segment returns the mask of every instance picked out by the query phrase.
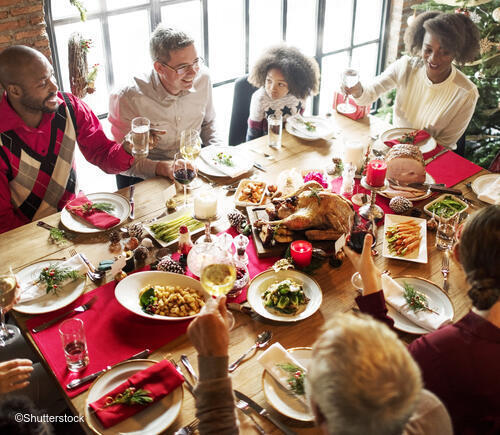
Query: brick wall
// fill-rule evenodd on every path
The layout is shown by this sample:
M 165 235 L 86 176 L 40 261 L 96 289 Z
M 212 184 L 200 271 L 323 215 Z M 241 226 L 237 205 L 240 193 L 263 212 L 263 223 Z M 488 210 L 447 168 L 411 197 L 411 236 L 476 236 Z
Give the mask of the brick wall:
M 389 18 L 388 31 L 389 36 L 387 42 L 386 66 L 395 61 L 401 54 L 404 49 L 404 40 L 403 42 L 404 33 L 408 26 L 407 24 L 407 20 L 409 16 L 413 15 L 413 9 L 410 9 L 412 5 L 423 3 L 423 0 L 392 0 Z
M 40 51 L 51 61 L 51 53 L 48 36 L 47 37 L 43 4 L 43 0 L 0 0 L 0 50 L 11 45 L 20 44 L 32 47 Z

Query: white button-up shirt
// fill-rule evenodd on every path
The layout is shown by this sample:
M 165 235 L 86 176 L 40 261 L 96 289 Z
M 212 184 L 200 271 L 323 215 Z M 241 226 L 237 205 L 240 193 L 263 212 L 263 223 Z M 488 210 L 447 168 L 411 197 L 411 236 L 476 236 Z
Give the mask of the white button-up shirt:
M 162 135 L 159 143 L 149 154 L 148 159 L 136 159 L 133 165 L 125 174 L 144 178 L 155 176 L 157 161 L 162 160 L 172 160 L 175 153 L 179 151 L 180 132 L 189 128 L 199 130 L 203 145 L 221 144 L 221 141 L 217 135 L 215 125 L 215 111 L 212 98 L 212 85 L 206 68 L 202 68 L 193 82 L 193 86 L 190 90 L 182 91 L 177 95 L 169 94 L 161 83 L 157 73 L 154 69 L 147 75 L 135 77 L 132 84 L 112 93 L 110 99 L 108 120 L 111 124 L 111 132 L 117 142 L 121 142 L 126 134 L 130 131 L 132 119 L 139 116 L 147 117 L 151 123 L 151 127 L 160 130 L 166 130 L 166 134 Z

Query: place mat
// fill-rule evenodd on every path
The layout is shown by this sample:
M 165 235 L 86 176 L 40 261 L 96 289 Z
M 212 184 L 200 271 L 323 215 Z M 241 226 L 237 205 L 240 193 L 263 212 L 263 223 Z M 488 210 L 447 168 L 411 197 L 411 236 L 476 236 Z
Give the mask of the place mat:
M 370 106 L 359 106 L 354 100 L 351 96 L 348 96 L 349 103 L 356 107 L 356 112 L 347 114 L 340 112 L 336 112 L 351 119 L 356 120 L 360 119 L 364 117 L 368 114 L 370 110 Z M 333 107 L 336 111 L 338 105 L 345 102 L 345 97 L 343 93 L 334 92 Z
M 436 183 L 444 183 L 447 187 L 451 187 L 482 170 L 483 168 L 473 163 L 450 150 L 437 158 L 426 166 L 426 170 L 434 179 Z
M 136 315 L 122 307 L 117 301 L 114 295 L 116 282 L 112 281 L 83 295 L 71 305 L 50 314 L 38 316 L 27 321 L 27 326 L 30 330 L 66 311 L 90 300 L 96 294 L 97 298 L 91 309 L 73 316 L 79 318 L 84 322 L 89 358 L 89 364 L 82 372 L 74 373 L 67 370 L 64 353 L 60 339 L 58 326 L 63 320 L 43 331 L 32 335 L 33 339 L 69 397 L 73 397 L 88 389 L 91 383 L 85 384 L 73 390 L 66 390 L 66 384 L 74 379 L 83 377 L 103 369 L 107 366 L 115 364 L 147 348 L 153 351 L 184 334 L 189 324 L 190 320 L 169 322 L 144 318 Z M 148 266 L 140 270 L 149 270 Z

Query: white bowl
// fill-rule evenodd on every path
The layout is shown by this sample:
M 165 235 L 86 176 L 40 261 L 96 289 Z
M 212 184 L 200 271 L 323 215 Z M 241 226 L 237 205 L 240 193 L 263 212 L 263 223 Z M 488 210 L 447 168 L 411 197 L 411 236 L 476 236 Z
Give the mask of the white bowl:
M 434 214 L 434 215 L 436 219 L 437 220 L 441 222 L 446 222 L 454 218 L 459 214 L 467 210 L 468 208 L 468 204 L 463 201 L 456 196 L 451 194 L 443 194 L 434 200 L 424 206 L 424 212 L 431 216 L 433 215 L 432 211 L 429 211 L 429 207 L 433 205 L 433 204 L 442 200 L 447 197 L 452 197 L 453 200 L 465 206 L 466 207 L 461 210 L 456 212 L 448 218 L 441 217 L 436 214 Z
M 266 183 L 262 181 L 253 180 L 249 179 L 244 179 L 240 181 L 240 182 L 234 196 L 234 201 L 237 206 L 254 206 L 262 204 L 265 197 L 266 187 Z M 253 183 L 262 185 L 263 189 L 260 200 L 257 202 L 253 202 L 249 201 L 239 200 L 239 198 L 242 193 L 243 188 L 249 183 Z
M 118 302 L 125 308 L 133 313 L 146 318 L 168 321 L 179 321 L 193 318 L 197 315 L 181 317 L 172 317 L 154 314 L 152 315 L 147 313 L 142 310 L 139 300 L 139 296 L 142 289 L 148 285 L 179 286 L 183 288 L 191 288 L 197 291 L 205 302 L 209 296 L 202 286 L 200 282 L 190 277 L 175 273 L 159 271 L 146 271 L 144 272 L 138 272 L 128 276 L 118 283 L 115 289 L 115 296 Z

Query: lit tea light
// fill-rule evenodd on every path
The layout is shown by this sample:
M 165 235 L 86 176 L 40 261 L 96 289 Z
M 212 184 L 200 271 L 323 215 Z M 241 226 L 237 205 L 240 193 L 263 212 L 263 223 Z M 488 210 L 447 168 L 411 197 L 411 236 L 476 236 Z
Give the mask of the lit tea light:
M 206 191 L 205 192 L 201 192 L 195 197 L 194 202 L 194 213 L 196 218 L 203 219 L 209 219 L 215 217 L 217 214 L 217 196 L 214 192 Z
M 381 160 L 372 160 L 367 164 L 366 183 L 373 187 L 380 187 L 384 186 L 387 169 L 387 166 L 385 162 Z
M 290 248 L 291 255 L 294 262 L 298 267 L 304 267 L 308 266 L 311 262 L 312 256 L 312 245 L 310 242 L 299 240 L 300 241 L 295 241 L 291 243 Z

